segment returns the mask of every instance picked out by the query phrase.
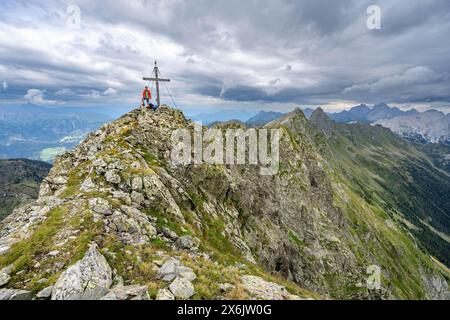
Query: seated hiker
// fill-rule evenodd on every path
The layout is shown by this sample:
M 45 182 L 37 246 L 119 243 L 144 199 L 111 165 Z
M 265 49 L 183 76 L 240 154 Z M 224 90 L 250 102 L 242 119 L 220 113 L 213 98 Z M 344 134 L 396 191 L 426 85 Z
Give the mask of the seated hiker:
M 151 105 L 153 106 L 150 101 L 152 100 L 151 92 L 150 91 L 147 86 L 146 86 L 142 94 L 142 107 L 145 107 L 145 102 L 147 102 L 147 108 L 151 107 L 149 106 Z

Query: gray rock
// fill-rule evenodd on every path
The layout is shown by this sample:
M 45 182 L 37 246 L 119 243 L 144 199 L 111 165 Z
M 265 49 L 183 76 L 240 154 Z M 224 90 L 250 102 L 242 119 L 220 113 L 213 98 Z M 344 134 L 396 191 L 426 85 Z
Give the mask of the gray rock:
M 145 286 L 132 285 L 134 286 L 119 286 L 114 288 L 109 291 L 109 293 L 104 296 L 101 300 L 149 300 L 150 298 L 148 292 L 148 288 Z
M 190 298 L 195 294 L 195 290 L 194 287 L 190 281 L 186 279 L 182 278 L 178 277 L 180 278 L 177 278 L 170 284 L 169 289 L 175 297 L 175 298 L 185 300 Z
M 109 293 L 109 289 L 102 287 L 97 287 L 93 288 L 88 288 L 75 299 L 75 298 L 72 300 L 92 301 L 96 300 L 100 300 L 104 297 Z
M 166 289 L 160 289 L 158 292 L 156 299 L 157 300 L 175 300 L 175 297 L 170 290 Z
M 2 273 L 0 273 L 0 287 L 6 286 L 5 285 L 9 282 L 11 278 L 10 275 Z
M 106 172 L 105 177 L 106 181 L 113 184 L 120 184 L 121 180 L 120 174 L 119 176 L 116 172 L 116 171 L 111 170 Z
M 182 236 L 184 237 L 180 237 L 177 241 L 176 244 L 178 248 L 188 250 L 197 250 L 200 243 L 200 241 L 196 238 L 189 236 Z
M 29 291 L 21 290 L 17 290 L 12 296 L 10 299 L 11 300 L 23 300 L 21 301 L 28 300 L 32 300 L 33 296 L 33 293 Z
M 102 214 L 106 216 L 112 215 L 112 211 L 110 203 L 107 200 L 100 198 L 89 199 L 89 208 L 96 213 Z
M 40 300 L 50 299 L 53 291 L 53 285 L 42 290 L 38 293 L 37 292 L 36 298 Z
M 12 265 L 6 267 L 1 270 L 0 271 L 0 288 L 4 286 L 10 281 L 11 277 L 10 275 L 13 267 Z
M 190 281 L 194 281 L 197 277 L 195 273 L 193 272 L 191 268 L 186 267 L 182 266 L 180 266 L 176 268 L 176 270 L 177 276 L 185 279 Z
M 0 301 L 11 300 L 32 300 L 33 296 L 32 292 L 23 290 L 9 289 L 0 289 Z
M 220 290 L 225 293 L 231 291 L 235 289 L 235 286 L 228 283 L 224 283 L 219 285 Z
M 297 296 L 293 295 L 288 292 L 284 286 L 271 282 L 266 281 L 263 279 L 256 276 L 246 275 L 242 277 L 242 281 L 244 289 L 253 297 L 258 300 L 300 300 L 301 298 Z
M 91 178 L 87 178 L 82 184 L 80 188 L 81 191 L 88 191 L 93 190 L 96 186 L 93 182 Z
M 179 265 L 180 265 L 179 261 L 178 261 L 174 259 L 169 260 L 163 264 L 159 270 L 159 277 L 161 280 L 169 282 L 176 278 L 177 274 L 176 270 Z
M 196 274 L 191 270 L 193 269 L 183 266 L 178 260 L 171 258 L 163 264 L 159 270 L 159 277 L 161 280 L 169 282 L 173 280 L 178 277 L 183 278 L 189 281 L 193 281 L 197 278 Z
M 145 198 L 141 193 L 134 191 L 131 194 L 131 199 L 132 203 L 136 204 L 140 206 L 145 202 Z
M 168 227 L 163 227 L 162 230 L 163 235 L 169 239 L 175 241 L 179 238 L 177 234 L 173 231 L 167 228 Z
M 132 190 L 137 191 L 141 191 L 143 188 L 143 181 L 141 177 L 134 177 L 131 182 L 131 186 Z
M 68 268 L 68 269 L 61 274 L 54 287 L 52 295 L 52 300 L 70 300 L 79 299 L 85 291 L 99 287 L 109 289 L 112 284 L 112 271 L 106 260 L 99 252 L 96 244 L 91 244 L 84 258 Z
M 52 257 L 55 257 L 59 255 L 60 251 L 59 250 L 55 250 L 48 253 L 48 255 Z
M 99 173 L 101 173 L 105 172 L 105 169 L 103 168 L 107 167 L 107 166 L 106 162 L 102 159 L 97 159 L 92 162 L 93 167 L 95 167 Z

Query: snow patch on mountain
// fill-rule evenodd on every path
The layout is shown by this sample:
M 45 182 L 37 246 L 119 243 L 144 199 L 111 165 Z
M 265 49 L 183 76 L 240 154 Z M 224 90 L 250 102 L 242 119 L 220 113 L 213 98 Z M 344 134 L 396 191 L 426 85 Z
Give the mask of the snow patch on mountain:
M 389 119 L 380 120 L 375 122 L 374 125 L 380 125 L 390 129 L 394 132 L 408 138 L 421 140 L 432 143 L 450 143 L 450 116 L 436 110 L 431 110 L 421 113 L 406 114 Z

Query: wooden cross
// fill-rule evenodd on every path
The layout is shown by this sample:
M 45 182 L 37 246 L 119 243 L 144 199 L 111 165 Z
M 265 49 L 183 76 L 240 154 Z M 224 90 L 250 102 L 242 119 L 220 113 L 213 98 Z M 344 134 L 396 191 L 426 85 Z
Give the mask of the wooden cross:
M 155 66 L 153 71 L 154 77 L 149 78 L 145 77 L 142 79 L 145 81 L 155 81 L 156 85 L 157 97 L 157 104 L 159 108 L 160 106 L 160 99 L 159 82 L 170 82 L 170 79 L 167 79 L 159 78 L 159 69 L 157 65 L 157 61 L 155 61 Z

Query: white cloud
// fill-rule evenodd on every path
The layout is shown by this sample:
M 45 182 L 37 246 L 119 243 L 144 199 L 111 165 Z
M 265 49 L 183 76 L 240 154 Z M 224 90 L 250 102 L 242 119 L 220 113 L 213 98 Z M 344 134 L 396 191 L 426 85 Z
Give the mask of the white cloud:
M 108 96 L 113 96 L 117 95 L 117 90 L 116 90 L 113 88 L 109 88 L 103 92 L 103 95 Z
M 416 66 L 418 67 L 411 68 L 400 74 L 395 75 L 383 78 L 369 84 L 354 85 L 345 89 L 343 93 L 364 92 L 368 92 L 379 93 L 383 92 L 387 90 L 399 90 L 409 88 L 414 85 L 424 84 L 428 83 L 432 83 L 438 80 L 441 77 L 429 68 L 425 66 Z
M 55 96 L 73 96 L 75 93 L 70 89 L 65 88 L 60 90 L 59 90 L 55 92 Z
M 99 98 L 101 94 L 100 93 L 99 91 L 95 90 L 91 90 L 91 92 L 88 96 L 97 99 L 95 98 Z
M 5 91 L 6 91 L 8 87 L 8 85 L 6 81 L 3 81 L 2 87 L 4 92 Z
M 377 33 L 366 31 L 365 26 L 367 5 L 371 0 L 354 0 L 345 5 L 332 1 L 325 10 L 319 1 L 309 0 L 298 2 L 288 0 L 276 2 L 264 1 L 265 10 L 255 10 L 261 5 L 251 1 L 217 1 L 199 0 L 195 3 L 179 1 L 108 1 L 104 9 L 98 10 L 98 4 L 90 0 L 76 0 L 83 11 L 81 30 L 65 29 L 66 6 L 43 6 L 19 1 L 10 6 L 0 22 L 0 43 L 3 49 L 0 77 L 10 82 L 14 80 L 14 87 L 29 88 L 37 84 L 62 100 L 70 95 L 63 87 L 75 91 L 70 100 L 80 99 L 79 104 L 95 102 L 122 105 L 138 99 L 143 85 L 142 76 L 151 76 L 153 61 L 157 59 L 164 77 L 174 79 L 167 86 L 181 105 L 197 105 L 201 99 L 209 106 L 211 99 L 217 99 L 224 105 L 228 101 L 238 108 L 243 100 L 262 104 L 292 102 L 298 104 L 316 103 L 325 104 L 335 101 L 396 101 L 415 102 L 430 98 L 439 101 L 450 101 L 448 90 L 449 78 L 434 82 L 425 69 L 403 71 L 417 65 L 444 74 L 442 70 L 448 70 L 448 34 L 450 30 L 450 20 L 444 18 L 450 4 L 419 4 L 405 7 L 402 1 L 383 1 L 385 7 L 389 4 L 383 24 L 383 30 Z M 391 86 L 414 81 L 414 95 L 407 92 L 396 95 Z M 141 13 L 150 9 L 158 19 L 146 19 Z M 416 76 L 429 81 L 418 84 Z M 439 86 L 439 90 L 431 91 L 430 86 Z M 241 89 L 255 93 L 243 95 Z M 85 88 L 95 88 L 99 91 L 91 92 Z M 238 5 L 239 12 L 230 9 Z M 22 99 L 21 93 L 13 99 Z
M 46 100 L 45 97 L 45 90 L 33 89 L 29 89 L 24 97 L 26 101 L 32 104 L 41 105 L 48 105 L 61 103 L 59 101 L 51 100 Z

